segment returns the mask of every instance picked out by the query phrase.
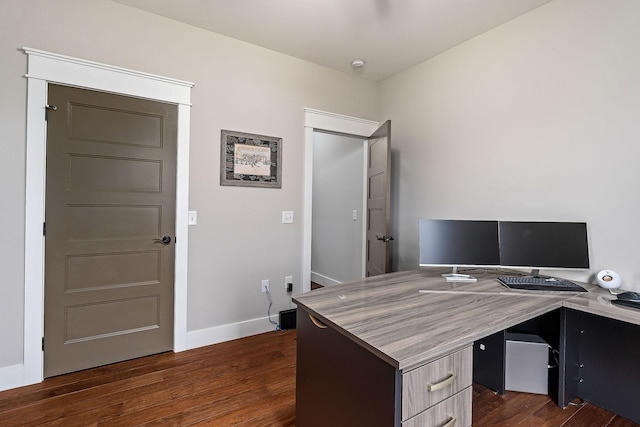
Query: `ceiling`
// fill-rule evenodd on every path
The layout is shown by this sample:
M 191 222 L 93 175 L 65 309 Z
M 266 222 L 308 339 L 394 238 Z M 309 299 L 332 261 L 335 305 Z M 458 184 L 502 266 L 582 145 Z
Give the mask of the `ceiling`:
M 546 3 L 552 0 L 112 0 L 117 2 L 299 58 L 343 72 L 356 74 L 371 80 L 380 81 L 436 55 L 450 48 Z M 350 64 L 355 59 L 365 60 L 364 68 L 355 69 Z

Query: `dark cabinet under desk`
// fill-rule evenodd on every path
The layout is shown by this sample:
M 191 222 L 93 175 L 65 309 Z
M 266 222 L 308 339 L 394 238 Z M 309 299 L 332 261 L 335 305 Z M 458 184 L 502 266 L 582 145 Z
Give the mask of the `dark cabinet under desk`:
M 325 326 L 303 309 L 297 308 L 297 372 L 296 395 L 296 425 L 305 427 L 344 426 L 355 426 L 359 425 L 376 427 L 399 426 L 400 422 L 397 412 L 399 405 L 400 376 L 397 370 L 369 351 L 343 335 L 334 328 Z
M 640 424 L 640 326 L 575 310 L 565 308 L 566 348 L 567 348 L 565 365 L 566 401 L 579 398 Z
M 505 347 L 506 341 L 506 331 L 503 330 L 478 340 L 474 342 L 473 349 L 473 381 L 482 385 L 496 392 L 501 395 L 505 393 L 505 365 L 506 351 Z
M 470 426 L 472 421 L 472 352 L 470 344 L 401 372 L 365 346 L 349 338 L 332 325 L 325 324 L 312 314 L 298 306 L 297 320 L 296 425 L 303 427 L 347 426 L 388 427 L 428 427 L 448 425 Z

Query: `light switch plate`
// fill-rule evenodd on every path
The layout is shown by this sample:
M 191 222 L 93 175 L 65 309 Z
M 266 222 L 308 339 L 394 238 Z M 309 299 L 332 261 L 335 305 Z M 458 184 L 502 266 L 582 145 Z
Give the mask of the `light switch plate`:
M 189 211 L 188 214 L 188 225 L 197 225 L 197 211 Z

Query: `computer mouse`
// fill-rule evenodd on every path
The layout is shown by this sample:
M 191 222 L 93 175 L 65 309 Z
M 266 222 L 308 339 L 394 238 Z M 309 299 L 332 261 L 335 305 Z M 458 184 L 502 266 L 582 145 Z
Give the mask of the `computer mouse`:
M 640 294 L 639 294 L 635 292 L 627 291 L 619 294 L 617 296 L 618 299 L 623 300 L 636 302 L 640 302 Z

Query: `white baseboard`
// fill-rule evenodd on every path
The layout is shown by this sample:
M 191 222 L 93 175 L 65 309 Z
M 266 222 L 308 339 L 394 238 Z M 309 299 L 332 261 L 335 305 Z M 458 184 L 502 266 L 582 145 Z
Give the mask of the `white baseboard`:
M 275 330 L 275 325 L 271 324 L 267 317 L 264 317 L 250 320 L 187 332 L 187 349 L 192 349 L 240 338 L 258 334 Z M 272 320 L 277 321 L 277 312 L 274 318 L 272 314 Z
M 311 281 L 312 281 L 319 284 L 323 286 L 331 286 L 341 284 L 342 282 L 312 271 L 311 274 Z
M 0 391 L 2 391 L 27 385 L 25 382 L 24 364 L 20 364 L 0 368 Z
M 193 331 L 187 332 L 187 349 L 192 349 L 231 340 L 267 332 L 275 330 L 275 326 L 269 322 L 267 317 L 260 318 Z M 0 367 L 0 391 L 7 390 L 28 385 L 25 381 L 25 369 L 23 364 L 4 367 Z M 277 321 L 277 312 L 274 318 L 272 314 L 273 321 Z

